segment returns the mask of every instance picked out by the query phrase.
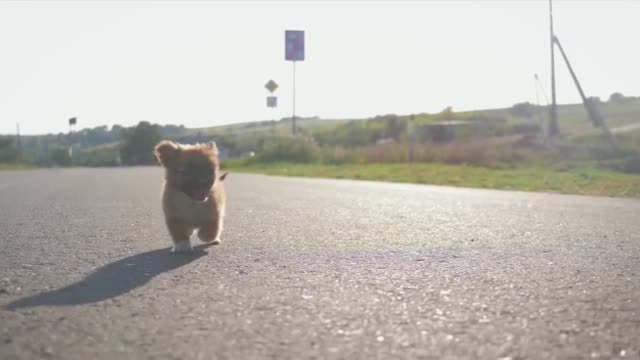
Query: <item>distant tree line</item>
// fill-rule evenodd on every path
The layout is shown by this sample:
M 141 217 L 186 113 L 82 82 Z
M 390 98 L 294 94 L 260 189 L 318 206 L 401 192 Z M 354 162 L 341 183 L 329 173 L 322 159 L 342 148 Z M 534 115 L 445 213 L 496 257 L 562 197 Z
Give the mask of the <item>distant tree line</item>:
M 73 165 L 108 166 L 120 164 L 150 164 L 154 159 L 142 155 L 143 151 L 151 142 L 163 137 L 175 137 L 187 132 L 186 128 L 182 125 L 153 125 L 143 120 L 137 126 L 129 128 L 118 125 L 97 127 L 84 129 L 70 133 L 64 133 L 41 135 L 26 135 L 20 136 L 18 145 L 18 137 L 14 135 L 8 135 L 0 136 L 0 163 L 12 163 L 19 162 L 42 166 L 67 166 L 72 164 L 69 148 L 73 148 Z
M 13 136 L 0 136 L 0 163 L 17 163 L 20 157 L 19 155 L 19 151 L 18 147 L 16 143 L 16 138 Z
M 215 139 L 224 157 L 234 157 L 253 152 L 258 152 L 271 159 L 287 157 L 294 160 L 314 158 L 306 147 L 351 149 L 366 146 L 393 143 L 407 143 L 410 131 L 412 138 L 419 142 L 429 141 L 439 125 L 446 127 L 451 123 L 470 123 L 482 125 L 482 136 L 498 136 L 535 132 L 539 130 L 537 122 L 510 124 L 505 119 L 509 117 L 533 118 L 543 107 L 527 102 L 521 102 L 507 109 L 500 109 L 481 112 L 455 112 L 450 106 L 435 114 L 417 114 L 413 117 L 388 114 L 365 119 L 343 121 L 329 126 L 299 127 L 301 142 L 288 139 L 282 132 L 282 124 L 291 118 L 250 123 L 221 128 L 215 133 L 206 134 L 187 129 L 182 125 L 158 125 L 144 120 L 134 127 L 112 126 L 102 126 L 80 130 L 72 133 L 62 133 L 37 136 L 0 136 L 0 163 L 15 163 L 22 162 L 45 166 L 55 165 L 104 166 L 127 165 L 147 165 L 156 163 L 152 150 L 154 145 L 164 137 L 185 143 L 204 142 Z M 626 96 L 619 92 L 609 95 L 608 104 L 622 104 L 639 98 Z M 464 131 L 456 134 L 456 138 L 479 135 Z M 298 118 L 301 125 L 308 121 L 318 120 L 317 117 Z M 281 126 L 278 134 L 275 126 L 278 122 Z M 73 160 L 69 154 L 72 147 Z M 291 156 L 282 155 L 291 152 Z

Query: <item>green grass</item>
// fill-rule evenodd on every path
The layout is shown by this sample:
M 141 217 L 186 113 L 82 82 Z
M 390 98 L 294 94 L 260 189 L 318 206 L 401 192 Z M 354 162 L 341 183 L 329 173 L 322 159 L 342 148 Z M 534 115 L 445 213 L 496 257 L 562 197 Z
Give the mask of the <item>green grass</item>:
M 28 165 L 20 164 L 6 164 L 0 163 L 0 171 L 4 171 L 9 170 L 13 171 L 18 170 L 30 170 L 35 168 L 33 167 Z
M 530 167 L 514 169 L 495 169 L 484 167 L 431 163 L 409 164 L 379 164 L 361 165 L 357 164 L 335 165 L 297 164 L 283 163 L 244 165 L 240 162 L 225 163 L 225 168 L 233 171 L 287 176 L 371 180 L 481 188 L 553 192 L 571 194 L 640 198 L 640 175 L 625 174 L 585 166 L 561 171 L 543 167 Z

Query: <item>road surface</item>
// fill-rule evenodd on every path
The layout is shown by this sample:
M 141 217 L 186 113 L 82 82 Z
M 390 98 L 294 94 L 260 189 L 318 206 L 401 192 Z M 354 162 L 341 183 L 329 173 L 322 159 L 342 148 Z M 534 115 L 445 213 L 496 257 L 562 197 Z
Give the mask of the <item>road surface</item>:
M 161 168 L 44 170 L 0 173 L 0 359 L 305 359 L 478 358 L 495 359 L 640 358 L 640 201 L 632 200 L 367 182 L 284 178 L 232 173 L 226 180 L 229 205 L 222 245 L 200 248 L 192 255 L 171 255 L 160 208 Z

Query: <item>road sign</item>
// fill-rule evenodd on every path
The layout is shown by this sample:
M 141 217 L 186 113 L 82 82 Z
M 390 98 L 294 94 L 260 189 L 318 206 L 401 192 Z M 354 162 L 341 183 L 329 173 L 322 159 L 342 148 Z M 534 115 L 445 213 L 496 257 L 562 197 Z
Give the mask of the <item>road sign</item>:
M 268 96 L 267 99 L 267 107 L 272 108 L 278 107 L 277 106 L 277 97 L 275 96 Z
M 285 33 L 285 59 L 289 61 L 303 61 L 305 56 L 304 47 L 304 31 L 291 30 L 287 30 Z
M 272 93 L 278 88 L 278 84 L 273 81 L 274 80 L 269 80 L 269 82 L 264 87 Z

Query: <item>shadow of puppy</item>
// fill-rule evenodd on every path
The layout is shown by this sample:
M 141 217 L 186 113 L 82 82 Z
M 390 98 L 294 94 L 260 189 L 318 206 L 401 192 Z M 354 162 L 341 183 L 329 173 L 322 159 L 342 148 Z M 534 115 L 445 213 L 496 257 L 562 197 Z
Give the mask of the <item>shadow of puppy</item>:
M 207 254 L 205 250 L 209 245 L 205 244 L 194 248 L 193 252 L 176 256 L 167 249 L 160 249 L 130 256 L 116 261 L 99 268 L 81 280 L 62 288 L 37 294 L 13 301 L 4 307 L 10 310 L 44 305 L 61 306 L 78 305 L 98 302 L 116 297 L 144 285 L 157 275 L 183 266 Z

